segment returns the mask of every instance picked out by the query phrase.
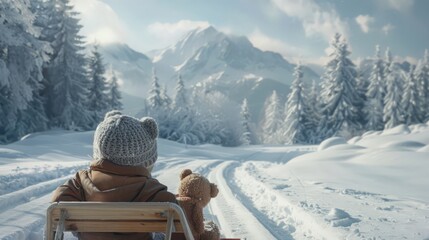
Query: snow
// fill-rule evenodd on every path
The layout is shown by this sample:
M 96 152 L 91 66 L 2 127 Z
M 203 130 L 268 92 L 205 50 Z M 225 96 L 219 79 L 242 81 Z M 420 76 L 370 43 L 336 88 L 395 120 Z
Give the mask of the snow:
M 341 137 L 332 137 L 325 140 L 321 143 L 320 144 L 318 148 L 318 151 L 322 151 L 328 148 L 338 145 L 345 144 L 347 143 L 345 139 Z
M 219 186 L 220 194 L 205 208 L 205 217 L 218 225 L 223 236 L 246 239 L 429 239 L 429 180 L 428 175 L 429 127 L 426 123 L 408 126 L 400 126 L 385 132 L 369 132 L 348 141 L 337 138 L 328 139 L 319 146 L 297 145 L 255 145 L 232 148 L 210 145 L 191 146 L 159 139 L 159 158 L 152 174 L 169 187 L 170 191 L 177 192 L 180 171 L 187 168 L 204 175 Z M 26 136 L 20 141 L 0 147 L 0 239 L 42 239 L 45 214 L 52 191 L 79 169 L 87 168 L 91 160 L 93 132 L 49 131 Z M 65 239 L 74 239 L 69 233 Z

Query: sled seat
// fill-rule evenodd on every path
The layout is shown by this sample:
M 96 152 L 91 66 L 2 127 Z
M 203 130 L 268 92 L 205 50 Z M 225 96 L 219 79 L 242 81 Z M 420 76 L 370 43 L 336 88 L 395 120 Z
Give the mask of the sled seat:
M 163 232 L 167 235 L 165 239 L 171 239 L 172 233 L 184 233 L 187 240 L 194 240 L 192 233 L 183 211 L 180 206 L 174 203 L 164 202 L 57 202 L 51 204 L 47 210 L 47 218 L 45 239 L 50 240 L 62 239 L 63 232 L 71 231 L 76 232 Z

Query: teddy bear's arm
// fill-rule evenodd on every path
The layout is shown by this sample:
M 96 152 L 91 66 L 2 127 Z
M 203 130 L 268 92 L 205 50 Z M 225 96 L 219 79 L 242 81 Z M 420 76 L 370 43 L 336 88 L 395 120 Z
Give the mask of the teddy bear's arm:
M 200 206 L 197 204 L 194 206 L 192 220 L 195 227 L 195 231 L 199 234 L 202 234 L 204 231 L 204 219 L 203 215 L 202 206 Z

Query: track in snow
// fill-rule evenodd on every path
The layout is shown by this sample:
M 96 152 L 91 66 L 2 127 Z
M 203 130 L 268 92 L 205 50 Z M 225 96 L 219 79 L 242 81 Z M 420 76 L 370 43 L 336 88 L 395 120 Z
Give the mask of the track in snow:
M 222 234 L 226 237 L 239 237 L 243 239 L 282 239 L 287 240 L 294 239 L 293 234 L 297 228 L 306 233 L 306 239 L 312 239 L 311 234 L 311 230 L 306 229 L 300 221 L 295 221 L 295 216 L 291 217 L 291 213 L 295 211 L 299 215 L 302 211 L 296 211 L 292 205 L 285 205 L 283 200 L 280 202 L 276 201 L 276 196 L 266 194 L 261 204 L 266 204 L 265 209 L 257 204 L 259 199 L 254 198 L 251 191 L 268 191 L 268 188 L 262 187 L 255 182 L 253 176 L 238 176 L 236 172 L 251 159 L 255 160 L 259 162 L 265 162 L 257 158 L 259 154 L 263 155 L 264 153 L 258 152 L 254 152 L 241 159 L 226 161 L 211 170 L 207 176 L 210 181 L 215 183 L 219 186 L 220 193 L 217 198 L 212 199 L 208 207 L 209 214 L 220 227 Z M 294 157 L 308 151 L 313 150 L 307 147 L 291 148 L 287 154 L 279 154 L 278 162 L 285 163 Z M 309 228 L 314 227 L 310 219 L 302 221 L 310 224 Z M 304 220 L 309 215 L 305 214 Z M 243 182 L 249 183 L 243 186 Z M 267 211 L 267 209 L 273 209 L 273 211 Z M 298 219 L 302 219 L 298 215 Z
M 7 175 L 0 176 L 0 192 L 3 192 L 0 196 L 0 239 L 22 240 L 27 239 L 42 239 L 43 235 L 43 230 L 45 223 L 45 218 L 46 210 L 49 205 L 50 198 L 52 193 L 57 187 L 65 182 L 79 169 L 87 168 L 89 162 L 84 162 L 80 161 L 75 164 L 68 163 L 63 166 L 59 165 L 53 166 L 43 166 L 45 167 L 36 166 L 30 169 L 18 169 Z
M 220 225 L 221 232 L 227 237 L 237 237 L 251 239 L 275 239 L 275 238 L 258 219 L 241 202 L 240 199 L 236 198 L 235 190 L 230 187 L 229 179 L 230 173 L 230 168 L 238 164 L 238 163 L 230 161 L 221 164 L 210 172 L 207 178 L 218 185 L 220 193 L 217 197 L 211 200 L 210 207 L 213 212 L 212 214 L 218 218 L 214 221 Z

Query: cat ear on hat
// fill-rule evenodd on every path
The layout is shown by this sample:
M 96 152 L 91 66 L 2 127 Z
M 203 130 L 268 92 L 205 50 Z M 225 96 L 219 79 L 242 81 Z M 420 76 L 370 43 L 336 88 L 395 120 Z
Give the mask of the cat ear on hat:
M 147 117 L 145 117 L 140 120 L 141 121 L 144 128 L 152 139 L 156 139 L 156 138 L 158 135 L 158 127 L 156 122 L 153 118 Z
M 104 120 L 105 119 L 106 119 L 110 117 L 118 115 L 122 115 L 123 114 L 119 111 L 117 110 L 113 110 L 108 112 L 105 114 Z

